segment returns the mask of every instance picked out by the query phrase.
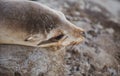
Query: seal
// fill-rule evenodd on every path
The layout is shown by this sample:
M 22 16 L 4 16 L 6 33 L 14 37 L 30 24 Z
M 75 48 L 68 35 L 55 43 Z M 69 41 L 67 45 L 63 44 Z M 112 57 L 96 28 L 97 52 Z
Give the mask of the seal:
M 0 44 L 12 44 L 29 46 L 40 47 L 60 46 L 67 46 L 71 44 L 77 44 L 81 42 L 84 39 L 83 34 L 84 32 L 82 28 L 76 26 L 67 20 L 62 12 L 54 10 L 40 3 L 34 2 L 35 1 L 11 0 L 0 0 Z

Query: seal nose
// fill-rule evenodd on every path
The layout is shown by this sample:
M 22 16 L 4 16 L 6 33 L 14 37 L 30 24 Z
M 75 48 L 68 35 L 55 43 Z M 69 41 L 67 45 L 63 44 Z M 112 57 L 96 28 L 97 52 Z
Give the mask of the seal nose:
M 83 37 L 86 37 L 86 35 L 84 31 L 82 31 L 81 34 Z

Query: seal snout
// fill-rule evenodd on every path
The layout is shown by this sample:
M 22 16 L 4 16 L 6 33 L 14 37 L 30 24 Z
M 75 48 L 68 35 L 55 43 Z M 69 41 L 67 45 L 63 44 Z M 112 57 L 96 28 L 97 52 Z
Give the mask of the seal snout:
M 75 28 L 73 32 L 72 32 L 74 37 L 78 38 L 85 37 L 85 34 L 84 30 L 78 27 L 76 28 Z
M 80 32 L 80 35 L 84 37 L 87 37 L 85 35 L 85 31 L 81 31 L 83 32 Z

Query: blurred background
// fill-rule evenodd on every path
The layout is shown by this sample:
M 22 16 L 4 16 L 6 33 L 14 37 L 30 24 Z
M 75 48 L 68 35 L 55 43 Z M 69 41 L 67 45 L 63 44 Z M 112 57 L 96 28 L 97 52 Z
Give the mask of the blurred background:
M 81 28 L 85 29 L 86 35 L 85 41 L 82 43 L 76 46 L 68 47 L 66 51 L 67 51 L 65 59 L 66 63 L 65 68 L 66 66 L 66 74 L 69 76 L 120 76 L 120 0 L 34 0 L 32 1 L 36 1 L 46 5 L 56 10 L 62 11 L 65 15 L 67 19 L 77 26 L 81 27 Z

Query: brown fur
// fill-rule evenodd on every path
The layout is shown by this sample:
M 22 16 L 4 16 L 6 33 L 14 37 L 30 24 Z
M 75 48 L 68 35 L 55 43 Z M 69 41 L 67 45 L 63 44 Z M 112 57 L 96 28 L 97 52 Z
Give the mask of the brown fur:
M 53 45 L 55 46 L 56 44 L 60 43 L 61 46 L 63 41 L 64 41 L 64 45 L 69 45 L 69 44 L 74 42 L 78 43 L 82 41 L 83 37 L 82 36 L 83 31 L 81 28 L 77 27 L 68 21 L 66 19 L 62 13 L 58 11 L 56 11 L 50 8 L 39 3 L 34 2 L 30 1 L 21 1 L 5 0 L 1 0 L 0 3 L 0 44 L 15 44 L 31 46 L 39 46 L 36 44 L 40 44 L 41 42 L 46 41 L 46 42 L 51 40 L 51 38 L 55 38 L 60 36 L 59 35 L 63 34 L 68 37 L 66 38 L 68 39 L 63 40 L 65 39 L 60 40 L 62 39 L 57 40 L 55 43 L 50 45 L 50 46 Z M 51 43 L 48 43 L 48 47 L 49 45 Z M 60 32 L 58 34 L 57 30 L 58 31 Z M 56 34 L 57 33 L 57 36 Z

